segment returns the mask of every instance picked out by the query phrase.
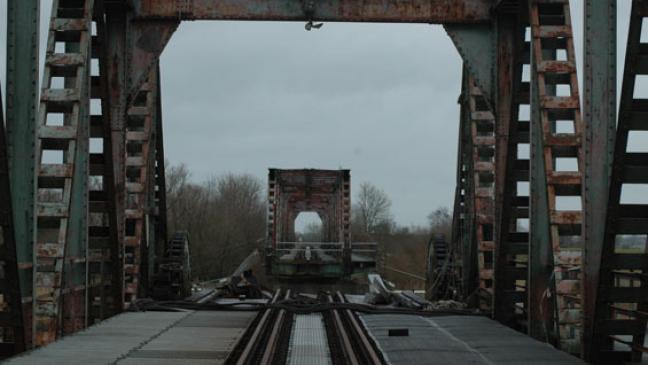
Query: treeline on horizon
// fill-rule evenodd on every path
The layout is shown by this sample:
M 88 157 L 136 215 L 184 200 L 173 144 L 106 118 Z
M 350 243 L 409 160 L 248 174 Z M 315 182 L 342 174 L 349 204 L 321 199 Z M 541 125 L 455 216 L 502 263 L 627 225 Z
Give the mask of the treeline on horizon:
M 212 177 L 202 182 L 194 182 L 186 164 L 167 165 L 166 176 L 167 215 L 169 232 L 184 230 L 189 233 L 191 246 L 192 276 L 198 280 L 208 280 L 230 275 L 244 258 L 256 249 L 263 250 L 265 244 L 266 214 L 266 182 L 249 174 L 228 173 Z M 401 274 L 390 269 L 395 269 L 423 277 L 426 271 L 427 244 L 432 234 L 445 234 L 448 239 L 451 229 L 452 214 L 448 208 L 442 207 L 433 210 L 428 216 L 428 226 L 403 226 L 396 223 L 391 211 L 391 199 L 384 191 L 372 183 L 363 182 L 352 197 L 352 240 L 356 242 L 377 242 L 379 246 L 378 271 L 400 288 L 411 289 L 424 288 L 424 283 L 414 277 Z M 316 240 L 321 226 L 310 224 L 301 232 L 297 232 L 301 240 Z

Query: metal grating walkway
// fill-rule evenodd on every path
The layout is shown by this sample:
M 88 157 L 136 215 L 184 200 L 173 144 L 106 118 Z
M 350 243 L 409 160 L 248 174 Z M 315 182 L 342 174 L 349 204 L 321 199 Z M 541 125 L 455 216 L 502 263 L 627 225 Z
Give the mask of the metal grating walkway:
M 546 364 L 561 365 L 586 364 L 579 359 L 513 330 L 485 317 L 469 316 L 452 316 L 428 318 L 408 315 L 360 315 L 361 319 L 391 365 L 478 365 L 509 364 L 542 365 Z M 388 329 L 408 329 L 409 336 L 388 336 Z
M 309 314 L 307 315 L 296 315 L 294 320 L 288 353 L 288 359 L 287 363 L 290 365 L 301 365 L 305 364 L 314 365 L 331 365 L 330 352 L 322 315 L 320 314 Z
M 49 345 L 26 353 L 10 360 L 6 364 L 17 365 L 23 364 L 38 365 L 60 364 L 73 365 L 103 365 L 108 364 L 131 365 L 185 365 L 222 364 L 254 317 L 257 312 L 206 311 L 187 312 L 143 312 L 123 313 Z

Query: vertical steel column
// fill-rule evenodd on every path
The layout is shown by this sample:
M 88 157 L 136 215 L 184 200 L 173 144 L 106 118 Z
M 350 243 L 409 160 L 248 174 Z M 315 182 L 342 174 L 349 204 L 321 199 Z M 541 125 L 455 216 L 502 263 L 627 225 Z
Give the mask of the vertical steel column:
M 539 93 L 537 65 L 541 60 L 536 52 L 533 40 L 531 38 L 530 57 L 531 63 L 530 102 L 530 170 L 529 235 L 530 243 L 529 247 L 528 314 L 528 331 L 532 337 L 554 343 L 554 298 L 555 289 L 553 285 L 553 267 L 552 246 L 550 230 L 547 178 L 545 168 L 546 161 L 544 152 L 541 101 Z M 529 10 L 533 11 L 536 4 L 529 0 Z M 530 18 L 531 28 L 531 36 L 533 39 L 533 32 L 538 33 L 538 29 L 534 29 Z
M 125 156 L 126 178 L 125 233 L 123 256 L 125 260 L 124 267 L 124 305 L 127 307 L 141 295 L 146 286 L 146 267 L 141 266 L 146 264 L 147 232 L 149 213 L 149 190 L 153 174 L 150 168 L 150 150 L 154 145 L 151 140 L 152 134 L 155 128 L 154 123 L 156 106 L 157 78 L 157 68 L 154 67 L 146 82 L 141 86 L 140 91 L 135 97 L 127 111 Z
M 166 184 L 165 167 L 164 140 L 163 125 L 162 104 L 161 81 L 160 68 L 158 64 L 157 103 L 157 109 L 155 125 L 155 175 L 156 213 L 157 217 L 156 222 L 156 243 L 155 252 L 157 257 L 163 257 L 165 250 L 166 242 L 168 241 L 167 222 Z
M 469 89 L 466 102 L 469 114 L 470 126 L 470 140 L 472 147 L 470 154 L 472 161 L 472 178 L 474 202 L 474 224 L 478 269 L 479 286 L 478 290 L 479 306 L 486 313 L 492 312 L 493 296 L 494 231 L 493 233 L 494 221 L 495 167 L 495 118 L 486 99 L 472 77 L 468 77 L 468 85 Z
M 124 215 L 125 207 L 125 129 L 127 84 L 126 79 L 126 33 L 127 25 L 126 10 L 123 5 L 111 3 L 106 5 L 107 65 L 107 74 L 109 89 L 108 95 L 110 110 L 111 149 L 114 184 L 113 196 L 108 198 L 113 201 L 116 217 L 116 224 L 117 240 L 111 243 L 110 249 L 111 253 L 111 260 L 114 264 L 112 275 L 112 292 L 114 307 L 117 312 L 122 311 L 124 300 L 123 296 L 124 258 L 122 253 L 124 245 L 125 221 Z
M 594 314 L 596 309 L 597 286 L 603 245 L 609 186 L 609 179 L 613 155 L 616 124 L 616 44 L 617 28 L 616 19 L 617 9 L 616 0 L 586 0 L 584 8 L 584 86 L 583 109 L 585 125 L 585 139 L 584 143 L 585 157 L 584 208 L 584 261 L 583 282 L 584 354 L 589 357 L 592 353 L 593 329 Z
M 94 21 L 96 28 L 96 34 L 93 38 L 92 43 L 93 47 L 92 58 L 97 61 L 98 70 L 93 68 L 91 98 L 91 103 L 95 101 L 95 110 L 91 110 L 90 129 L 90 135 L 97 145 L 92 147 L 90 155 L 89 212 L 88 232 L 89 236 L 88 254 L 89 286 L 89 320 L 91 324 L 102 320 L 116 313 L 116 303 L 112 295 L 116 287 L 122 288 L 114 278 L 115 272 L 120 270 L 116 260 L 114 251 L 117 243 L 117 218 L 114 198 L 115 194 L 111 132 L 111 110 L 109 97 L 108 56 L 105 12 L 105 8 L 102 0 L 96 0 L 95 7 Z
M 462 285 L 463 269 L 462 260 L 464 256 L 462 244 L 462 232 L 464 216 L 464 192 L 463 149 L 463 137 L 462 130 L 463 126 L 460 121 L 459 128 L 457 146 L 457 158 L 456 181 L 454 201 L 453 211 L 452 230 L 450 240 L 452 259 L 455 277 L 458 278 L 459 296 L 464 298 L 464 293 Z M 432 293 L 426 293 L 428 296 Z
M 460 135 L 462 146 L 462 165 L 463 179 L 462 183 L 463 187 L 463 214 L 462 225 L 460 235 L 463 254 L 462 259 L 462 284 L 464 291 L 464 297 L 472 307 L 479 305 L 479 294 L 478 265 L 477 248 L 475 224 L 476 220 L 475 211 L 475 190 L 473 158 L 473 146 L 471 133 L 470 106 L 469 108 L 470 92 L 470 85 L 468 71 L 464 66 L 462 81 L 462 93 L 460 99 L 460 105 L 461 109 L 460 116 Z
M 43 345 L 54 341 L 60 334 L 73 332 L 85 326 L 86 253 L 87 235 L 87 203 L 90 81 L 91 26 L 93 11 L 93 0 L 71 3 L 55 2 L 52 11 L 44 71 L 39 118 L 36 130 L 37 137 L 36 144 L 36 222 L 35 226 L 36 248 L 34 296 L 34 345 Z M 65 43 L 62 49 L 55 46 L 59 42 Z
M 529 238 L 528 225 L 523 222 L 529 218 L 529 200 L 528 191 L 523 186 L 529 182 L 529 156 L 518 154 L 526 152 L 521 147 L 529 144 L 529 122 L 525 111 L 521 117 L 521 106 L 530 106 L 529 83 L 523 79 L 523 67 L 530 64 L 529 43 L 525 41 L 525 32 L 528 24 L 524 5 L 517 5 L 500 8 L 501 13 L 498 17 L 498 79 L 497 148 L 497 170 L 496 187 L 499 194 L 496 198 L 496 232 L 497 242 L 495 258 L 494 315 L 495 319 L 522 332 L 527 329 L 527 294 Z
M 3 274 L 0 278 L 0 292 L 1 296 L 0 305 L 0 359 L 14 355 L 25 350 L 25 338 L 18 265 L 17 262 L 16 243 L 14 231 L 9 171 L 7 153 L 7 144 L 4 123 L 4 115 L 2 95 L 0 84 L 0 262 Z
M 600 270 L 589 277 L 588 290 L 588 310 L 593 310 L 592 318 L 586 318 L 588 326 L 585 333 L 586 357 L 589 361 L 600 364 L 622 364 L 641 361 L 642 354 L 648 352 L 645 342 L 648 317 L 648 261 L 647 239 L 648 231 L 648 205 L 640 192 L 633 191 L 633 187 L 648 186 L 648 156 L 644 145 L 631 141 L 648 130 L 648 100 L 639 83 L 648 76 L 648 47 L 642 36 L 648 16 L 648 1 L 636 0 L 632 4 L 620 101 L 619 118 L 615 139 L 614 159 L 611 171 L 610 187 L 605 226 L 605 233 L 602 246 L 592 248 L 600 250 L 590 254 L 588 271 Z
M 532 148 L 531 169 L 532 192 L 531 213 L 531 280 L 529 305 L 533 305 L 532 334 L 557 344 L 564 350 L 577 354 L 581 351 L 582 314 L 581 307 L 582 205 L 583 156 L 582 151 L 583 124 L 581 118 L 580 103 L 569 1 L 529 0 L 531 29 L 532 63 L 532 114 L 531 125 Z
M 38 96 L 38 85 L 39 7 L 39 0 L 8 0 L 7 23 L 7 113 L 6 117 L 9 166 L 12 192 L 13 215 L 21 292 L 23 297 L 26 335 L 28 340 L 27 347 L 31 344 L 32 291 L 33 285 L 35 182 L 35 150 L 36 136 L 35 132 Z

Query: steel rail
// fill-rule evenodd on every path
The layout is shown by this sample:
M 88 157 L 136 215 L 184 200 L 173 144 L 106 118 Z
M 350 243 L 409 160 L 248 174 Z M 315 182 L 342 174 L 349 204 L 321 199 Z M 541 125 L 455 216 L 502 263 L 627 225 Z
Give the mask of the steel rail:
M 280 309 L 277 315 L 271 330 L 265 350 L 262 357 L 261 364 L 266 364 L 277 363 L 274 361 L 277 354 L 277 350 L 279 346 L 281 340 L 288 341 L 290 338 L 279 339 L 281 330 L 287 317 L 287 311 L 284 309 Z M 287 290 L 284 299 L 290 299 L 290 290 Z
M 239 357 L 236 362 L 236 365 L 245 365 L 250 364 L 253 360 L 258 346 L 262 339 L 264 330 L 265 330 L 270 322 L 271 316 L 273 311 L 270 307 L 263 312 L 263 313 L 261 318 L 257 324 L 253 332 L 244 349 Z M 271 302 L 273 303 L 277 302 L 280 296 L 281 292 L 279 289 L 275 293 Z
M 348 332 L 346 331 L 342 317 L 337 309 L 333 309 L 332 312 L 335 334 L 337 336 L 329 336 L 329 341 L 334 340 L 330 337 L 337 337 L 341 343 L 342 347 L 342 353 L 346 361 L 345 360 L 345 364 L 356 365 L 360 364 L 359 360 L 351 342 L 351 340 Z M 327 298 L 329 302 L 333 302 L 334 300 L 332 296 L 328 295 Z
M 359 346 L 358 347 L 363 354 L 365 361 L 364 363 L 379 364 L 383 364 L 384 362 L 381 356 L 376 351 L 371 341 L 368 337 L 355 315 L 350 309 L 345 309 L 344 312 L 353 333 L 353 337 L 357 342 Z M 337 296 L 338 301 L 342 303 L 347 303 L 346 299 L 342 293 L 338 291 Z

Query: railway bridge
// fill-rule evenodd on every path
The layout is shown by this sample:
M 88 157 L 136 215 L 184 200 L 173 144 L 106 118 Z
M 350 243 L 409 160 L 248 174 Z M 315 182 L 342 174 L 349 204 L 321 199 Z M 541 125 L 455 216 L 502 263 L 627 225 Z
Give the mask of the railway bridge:
M 648 250 L 626 251 L 618 244 L 625 236 L 645 241 L 648 233 L 648 204 L 625 190 L 648 185 L 648 154 L 629 147 L 629 140 L 648 130 L 648 102 L 635 93 L 636 80 L 648 74 L 648 46 L 641 37 L 644 18 L 648 16 L 648 0 L 633 0 L 629 28 L 619 108 L 617 114 L 616 66 L 616 0 L 584 0 L 583 94 L 578 83 L 570 0 L 54 0 L 44 60 L 39 60 L 39 0 L 8 0 L 6 118 L 0 122 L 0 259 L 2 263 L 0 322 L 4 357 L 49 344 L 81 330 L 98 331 L 121 320 L 119 314 L 152 292 L 156 259 L 167 255 L 164 153 L 159 58 L 181 21 L 215 20 L 264 21 L 418 23 L 442 24 L 460 55 L 464 65 L 460 109 L 457 178 L 452 237 L 449 248 L 453 263 L 452 274 L 460 278 L 462 295 L 468 303 L 500 323 L 589 361 L 607 364 L 640 361 L 645 348 Z M 344 312 L 357 310 L 342 296 L 319 299 L 319 308 L 336 308 L 331 328 L 339 334 L 361 330 L 358 316 Z M 284 316 L 297 310 L 284 291 L 272 300 L 283 303 Z M 465 342 L 437 320 L 427 326 Z M 280 315 L 282 307 L 272 302 L 263 305 L 273 319 Z M 90 139 L 101 140 L 101 152 L 89 150 Z M 168 316 L 167 329 L 186 319 Z M 44 64 L 42 80 L 38 80 L 39 61 Z M 365 328 L 371 327 L 369 318 L 361 320 Z

